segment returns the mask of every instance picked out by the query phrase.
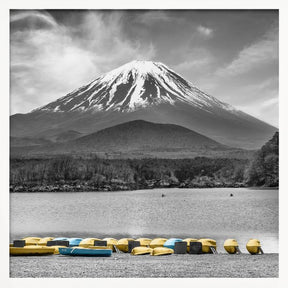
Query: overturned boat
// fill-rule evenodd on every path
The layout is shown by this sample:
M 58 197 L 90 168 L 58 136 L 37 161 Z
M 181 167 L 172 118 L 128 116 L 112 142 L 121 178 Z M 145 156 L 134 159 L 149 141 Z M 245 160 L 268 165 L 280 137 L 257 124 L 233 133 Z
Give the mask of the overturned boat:
M 156 238 L 152 240 L 149 245 L 151 249 L 152 248 L 163 247 L 164 243 L 169 239 L 163 238 Z
M 224 249 L 230 254 L 241 254 L 241 252 L 239 248 L 238 242 L 234 239 L 227 239 L 224 243 Z
M 72 247 L 79 246 L 80 242 L 84 239 L 82 238 L 70 238 L 66 239 L 69 241 L 69 246 Z
M 19 247 L 10 247 L 10 255 L 15 256 L 32 256 L 49 255 L 54 254 L 54 247 L 50 247 L 34 245 L 27 245 L 29 246 Z
M 187 251 L 189 254 L 190 250 L 190 242 L 197 242 L 198 240 L 194 238 L 186 238 L 182 240 L 184 241 L 182 242 L 187 242 Z
M 43 237 L 45 238 L 41 238 L 38 242 L 37 245 L 46 246 L 48 241 L 51 241 L 55 238 L 53 237 Z
M 217 254 L 217 250 L 216 241 L 212 239 L 207 239 L 203 238 L 205 239 L 200 239 L 196 242 L 200 242 L 202 245 L 202 253 L 210 253 Z
M 144 247 L 148 247 L 150 244 L 152 240 L 153 239 L 147 238 L 139 238 L 135 240 L 140 242 L 140 246 Z
M 128 243 L 131 241 L 135 241 L 135 239 L 129 238 L 123 238 L 119 240 L 118 241 L 116 247 L 121 251 L 127 253 L 128 251 Z
M 113 251 L 114 252 L 116 252 L 116 247 L 118 240 L 114 238 L 105 238 L 102 240 L 107 241 L 107 247 Z
M 79 247 L 85 247 L 87 248 L 91 246 L 94 246 L 95 241 L 101 241 L 101 239 L 95 238 L 84 238 L 84 240 L 83 238 L 79 244 Z
M 41 239 L 40 237 L 26 237 L 21 239 L 25 241 L 25 246 L 30 245 L 37 245 L 38 243 Z
M 251 239 L 247 242 L 246 247 L 246 248 L 250 254 L 254 255 L 257 254 L 264 254 L 264 253 L 261 247 L 260 241 L 257 239 Z
M 132 255 L 145 255 L 150 254 L 154 251 L 153 250 L 152 248 L 140 246 L 141 247 L 136 247 L 132 249 L 131 254 Z
M 67 247 L 65 248 L 59 248 L 59 252 L 61 255 L 72 256 L 79 256 L 98 257 L 108 257 L 112 255 L 112 250 L 110 249 L 95 249 L 80 247 Z
M 151 254 L 153 256 L 169 255 L 173 254 L 174 252 L 174 250 L 169 248 L 163 247 L 158 247 L 154 248 Z
M 175 243 L 178 242 L 183 242 L 183 240 L 179 238 L 171 238 L 166 241 L 165 242 L 163 245 L 163 247 L 169 248 L 174 250 L 175 248 Z

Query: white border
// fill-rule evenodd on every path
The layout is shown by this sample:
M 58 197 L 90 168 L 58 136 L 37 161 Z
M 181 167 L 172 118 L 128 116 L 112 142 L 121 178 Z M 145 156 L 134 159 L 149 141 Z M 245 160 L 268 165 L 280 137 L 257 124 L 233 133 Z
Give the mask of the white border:
M 183 0 L 143 1 L 127 0 L 118 1 L 104 0 L 100 2 L 96 0 L 23 0 L 1 0 L 0 26 L 1 36 L 0 70 L 1 74 L 1 133 L 3 137 L 1 144 L 1 175 L 0 206 L 1 241 L 2 245 L 1 258 L 1 282 L 6 281 L 2 287 L 29 287 L 36 287 L 40 285 L 46 287 L 60 287 L 64 285 L 71 287 L 78 287 L 82 285 L 101 285 L 118 287 L 124 285 L 129 287 L 146 285 L 153 286 L 166 284 L 189 286 L 196 285 L 200 287 L 212 286 L 229 287 L 253 287 L 257 286 L 266 287 L 284 287 L 287 282 L 287 253 L 285 249 L 285 241 L 287 234 L 287 225 L 284 218 L 287 204 L 287 190 L 284 183 L 286 174 L 284 168 L 286 164 L 284 159 L 288 160 L 287 153 L 288 145 L 286 121 L 287 99 L 287 62 L 288 44 L 287 34 L 288 19 L 286 1 L 276 0 L 244 0 L 240 1 L 218 0 Z M 9 9 L 279 9 L 280 21 L 280 92 L 279 96 L 280 120 L 280 205 L 280 241 L 279 245 L 280 257 L 280 279 L 266 279 L 215 278 L 187 279 L 170 278 L 166 279 L 140 279 L 102 279 L 59 279 L 55 278 L 49 279 L 17 279 L 9 278 L 9 240 L 7 236 L 9 231 L 9 137 Z

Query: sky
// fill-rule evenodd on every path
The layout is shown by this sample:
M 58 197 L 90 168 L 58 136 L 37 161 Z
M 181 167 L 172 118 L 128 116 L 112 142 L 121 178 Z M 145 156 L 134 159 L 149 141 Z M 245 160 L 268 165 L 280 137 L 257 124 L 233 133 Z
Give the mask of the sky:
M 148 60 L 162 62 L 203 91 L 235 107 L 272 125 L 278 127 L 278 85 L 279 67 L 278 10 L 125 10 L 11 10 L 10 17 L 10 114 L 27 113 L 34 109 L 49 103 L 90 82 L 102 74 L 133 60 Z

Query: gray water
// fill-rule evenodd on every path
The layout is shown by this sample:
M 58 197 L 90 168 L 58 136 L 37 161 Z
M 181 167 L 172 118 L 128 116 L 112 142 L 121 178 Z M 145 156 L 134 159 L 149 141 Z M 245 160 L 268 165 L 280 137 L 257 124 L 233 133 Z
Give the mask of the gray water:
M 130 237 L 134 238 L 145 237 L 153 238 L 157 237 L 198 238 L 210 238 L 215 239 L 221 252 L 224 241 L 229 238 L 236 238 L 242 251 L 245 252 L 245 245 L 250 238 L 258 238 L 261 242 L 264 252 L 271 253 L 278 253 L 278 190 L 257 190 L 242 188 L 183 189 L 162 189 L 116 192 L 86 192 L 64 193 L 14 193 L 10 195 L 10 241 L 28 236 L 51 237 L 94 237 L 98 238 L 111 237 L 118 239 L 125 237 Z M 229 197 L 232 192 L 234 197 Z

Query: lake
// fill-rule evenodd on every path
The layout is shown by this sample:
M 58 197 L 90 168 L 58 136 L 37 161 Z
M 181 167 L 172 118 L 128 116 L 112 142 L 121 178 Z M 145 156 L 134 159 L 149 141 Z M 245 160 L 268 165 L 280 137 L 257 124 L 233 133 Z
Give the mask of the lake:
M 125 237 L 137 238 L 142 237 L 154 238 L 158 237 L 201 238 L 211 238 L 216 240 L 218 245 L 218 251 L 224 252 L 223 243 L 227 238 L 236 238 L 243 253 L 247 252 L 245 247 L 247 242 L 250 238 L 258 238 L 261 242 L 264 252 L 271 253 L 278 253 L 279 208 L 278 201 L 278 190 L 266 189 L 228 188 L 194 189 L 160 189 L 113 192 L 37 193 L 10 193 L 10 241 L 28 236 L 77 237 L 83 238 L 90 237 L 102 238 L 111 237 L 118 239 Z

